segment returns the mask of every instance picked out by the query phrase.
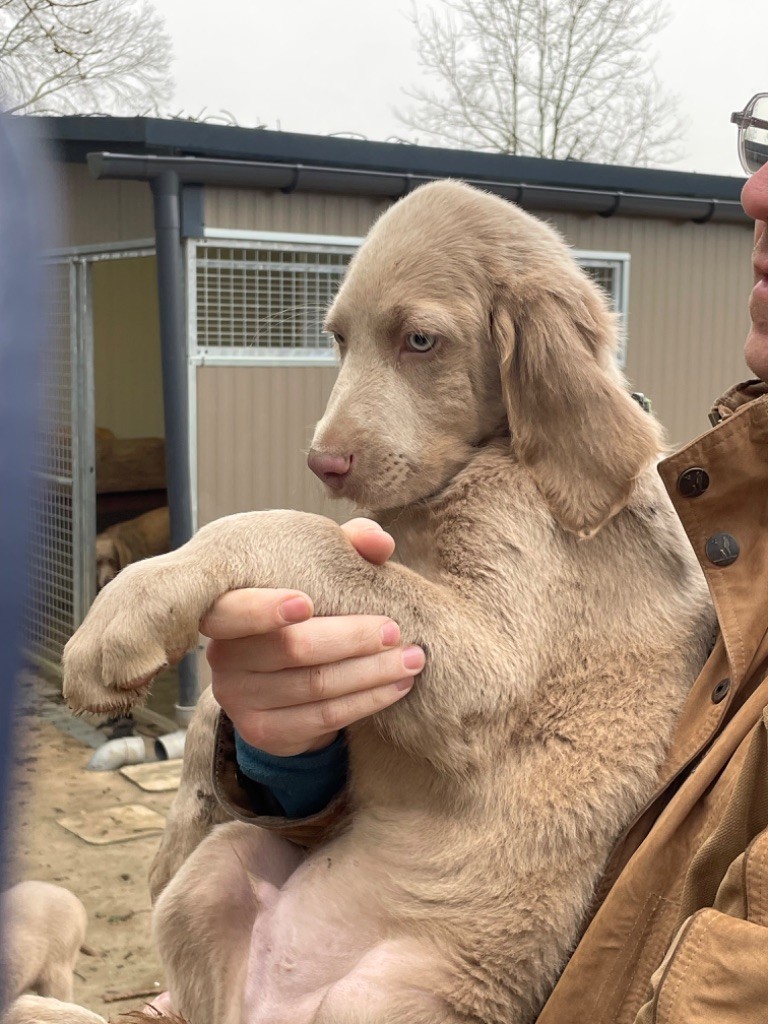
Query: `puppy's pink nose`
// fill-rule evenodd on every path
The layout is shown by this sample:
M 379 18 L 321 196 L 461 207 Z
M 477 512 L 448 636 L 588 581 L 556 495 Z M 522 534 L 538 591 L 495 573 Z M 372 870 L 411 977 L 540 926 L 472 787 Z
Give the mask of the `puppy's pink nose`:
M 340 489 L 351 468 L 352 460 L 352 455 L 337 455 L 311 450 L 308 456 L 307 462 L 310 469 L 328 486 L 333 489 Z

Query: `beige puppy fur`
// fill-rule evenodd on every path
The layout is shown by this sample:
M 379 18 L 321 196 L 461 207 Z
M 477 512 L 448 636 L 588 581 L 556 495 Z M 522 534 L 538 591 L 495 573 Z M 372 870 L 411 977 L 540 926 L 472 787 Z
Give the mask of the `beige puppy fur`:
M 85 939 L 87 916 L 84 906 L 75 895 L 63 887 L 42 881 L 25 881 L 4 892 L 0 898 L 0 918 L 2 930 L 2 946 L 0 950 L 0 961 L 10 1001 L 28 991 L 66 1001 L 72 1000 L 74 964 Z
M 286 842 L 239 823 L 217 827 L 184 863 L 158 900 L 154 926 L 175 1008 L 193 1024 L 525 1024 L 532 1021 L 583 929 L 595 883 L 617 836 L 651 793 L 683 697 L 705 658 L 714 624 L 702 575 L 653 466 L 661 450 L 659 427 L 630 397 L 615 363 L 616 327 L 602 294 L 581 272 L 557 233 L 512 205 L 455 182 L 423 186 L 383 215 L 356 256 L 327 319 L 343 352 L 339 377 L 312 444 L 316 451 L 353 457 L 341 494 L 373 510 L 396 538 L 401 564 L 369 565 L 330 520 L 295 512 L 256 512 L 211 523 L 178 552 L 127 568 L 98 598 L 65 652 L 65 696 L 75 709 L 116 710 L 142 700 L 156 672 L 196 644 L 198 622 L 218 595 L 241 586 L 296 587 L 312 596 L 318 614 L 378 613 L 399 622 L 404 640 L 426 647 L 427 665 L 408 697 L 348 730 L 350 816 L 336 836 L 304 860 Z
M 16 1000 L 1 1019 L 2 1024 L 107 1024 L 105 1018 L 73 1003 L 34 995 L 25 995 Z M 148 1024 L 146 1016 L 144 1020 Z
M 140 560 L 167 552 L 170 548 L 170 524 L 168 507 L 161 507 L 129 520 L 113 525 L 98 535 L 96 541 L 97 586 L 99 591 L 128 565 Z

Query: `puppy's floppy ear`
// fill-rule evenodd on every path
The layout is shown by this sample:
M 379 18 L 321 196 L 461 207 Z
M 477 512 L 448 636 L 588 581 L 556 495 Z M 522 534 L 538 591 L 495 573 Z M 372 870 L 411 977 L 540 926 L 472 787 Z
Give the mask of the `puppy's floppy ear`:
M 593 283 L 566 272 L 556 281 L 530 288 L 516 295 L 506 290 L 497 298 L 492 315 L 492 331 L 499 354 L 502 390 L 515 450 L 533 476 L 553 515 L 564 528 L 584 538 L 592 536 L 627 503 L 635 479 L 651 462 L 662 447 L 660 425 L 632 399 L 614 362 L 616 329 L 614 318 Z

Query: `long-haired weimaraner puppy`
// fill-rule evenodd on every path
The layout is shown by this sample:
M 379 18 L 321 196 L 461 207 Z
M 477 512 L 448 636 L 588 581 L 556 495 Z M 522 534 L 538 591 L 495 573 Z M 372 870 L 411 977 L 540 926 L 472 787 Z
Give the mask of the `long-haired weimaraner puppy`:
M 103 1018 L 72 1003 L 75 964 L 80 950 L 87 951 L 84 946 L 87 923 L 87 913 L 81 901 L 68 889 L 43 881 L 29 880 L 17 884 L 0 896 L 0 974 L 4 988 L 1 996 L 10 1004 L 4 1012 L 0 1004 L 0 1024 L 47 1024 L 52 1021 L 64 1024 L 106 1024 Z
M 66 1001 L 72 1001 L 74 968 L 79 953 L 85 942 L 87 915 L 85 908 L 77 896 L 64 887 L 43 881 L 29 880 L 16 885 L 0 895 L 0 967 L 6 995 L 10 1001 L 27 992 Z
M 382 215 L 357 254 L 326 320 L 340 347 L 342 369 L 313 441 L 314 462 L 327 470 L 335 491 L 368 508 L 396 539 L 400 562 L 374 567 L 358 555 L 335 522 L 291 510 L 240 514 L 209 524 L 178 551 L 126 568 L 99 596 L 65 652 L 65 696 L 74 709 L 123 710 L 144 697 L 155 673 L 196 644 L 199 619 L 221 594 L 238 587 L 291 587 L 310 594 L 318 614 L 375 613 L 398 621 L 404 641 L 425 646 L 427 666 L 408 697 L 349 729 L 349 817 L 330 841 L 308 855 L 274 835 L 242 823 L 219 824 L 186 860 L 157 900 L 155 931 L 174 1009 L 192 1024 L 517 1024 L 532 1021 L 579 936 L 595 885 L 614 841 L 651 792 L 681 703 L 706 654 L 713 623 L 702 576 L 654 468 L 661 446 L 658 424 L 631 397 L 616 365 L 616 323 L 600 290 L 582 273 L 556 231 L 502 200 L 455 182 L 422 186 Z

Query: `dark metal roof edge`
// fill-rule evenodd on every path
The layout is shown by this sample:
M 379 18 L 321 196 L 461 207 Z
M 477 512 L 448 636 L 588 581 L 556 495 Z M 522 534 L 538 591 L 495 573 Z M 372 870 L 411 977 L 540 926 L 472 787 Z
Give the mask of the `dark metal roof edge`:
M 147 118 L 85 117 L 36 117 L 45 134 L 83 161 L 87 150 L 115 148 L 132 151 L 138 146 L 148 151 L 284 163 L 303 163 L 430 176 L 525 181 L 533 185 L 591 188 L 721 200 L 738 200 L 745 179 L 735 177 L 514 156 L 442 148 L 253 129 L 180 120 Z
M 198 184 L 230 187 L 279 189 L 285 192 L 300 190 L 353 194 L 381 195 L 396 200 L 424 182 L 455 176 L 402 173 L 315 165 L 189 157 L 96 152 L 88 154 L 88 163 L 93 177 L 151 181 L 163 174 L 173 174 L 181 184 Z M 503 196 L 529 209 L 579 211 L 609 217 L 620 214 L 660 217 L 706 223 L 712 220 L 751 223 L 736 200 L 609 191 L 604 189 L 568 188 L 517 181 L 462 177 L 469 183 Z

